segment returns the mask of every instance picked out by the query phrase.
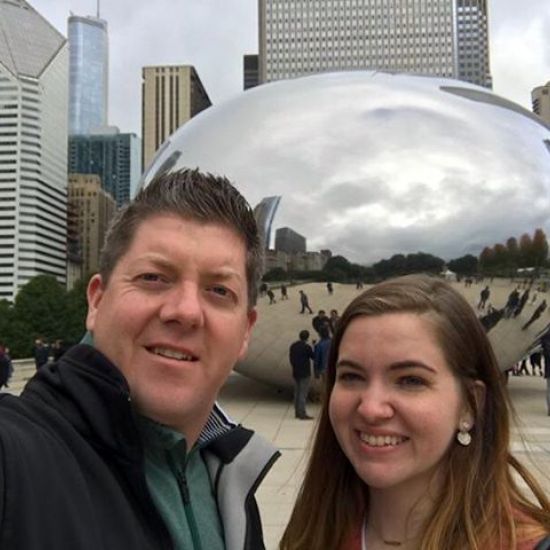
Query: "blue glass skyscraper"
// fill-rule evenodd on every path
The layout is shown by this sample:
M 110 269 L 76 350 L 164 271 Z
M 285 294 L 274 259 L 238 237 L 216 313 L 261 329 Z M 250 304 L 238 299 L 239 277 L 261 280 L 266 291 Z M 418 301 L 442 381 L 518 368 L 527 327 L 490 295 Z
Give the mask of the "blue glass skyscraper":
M 108 43 L 107 22 L 97 17 L 84 17 L 72 15 L 68 21 L 68 35 L 70 59 L 69 76 L 69 134 L 88 134 L 93 129 L 107 125 L 108 85 Z

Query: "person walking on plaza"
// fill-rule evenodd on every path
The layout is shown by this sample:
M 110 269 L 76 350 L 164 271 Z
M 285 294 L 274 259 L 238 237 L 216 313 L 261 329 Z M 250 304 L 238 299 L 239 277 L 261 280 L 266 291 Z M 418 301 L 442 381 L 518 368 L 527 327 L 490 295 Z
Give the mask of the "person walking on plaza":
M 541 343 L 544 361 L 544 377 L 546 381 L 546 397 L 547 413 L 550 417 L 550 326 L 546 331 L 541 338 Z
M 332 309 L 330 312 L 329 323 L 330 332 L 333 337 L 335 334 L 338 322 L 340 318 L 336 309 Z
M 332 296 L 334 291 L 332 282 L 327 282 L 326 285 L 328 294 Z
M 505 318 L 510 318 L 515 311 L 519 303 L 520 297 L 519 292 L 517 288 L 516 288 L 509 294 L 505 308 L 505 312 L 504 314 Z
M 33 349 L 33 356 L 34 356 L 36 371 L 46 364 L 47 364 L 49 357 L 49 346 L 40 338 L 36 338 Z
M 486 286 L 480 293 L 480 300 L 477 307 L 479 310 L 483 310 L 490 296 L 490 291 L 489 286 Z
M 308 296 L 307 296 L 303 290 L 299 290 L 301 309 L 300 313 L 302 314 L 305 313 L 306 309 L 308 310 L 310 314 L 314 314 L 309 304 Z
M 313 351 L 308 341 L 310 335 L 308 330 L 302 330 L 299 334 L 299 339 L 292 344 L 289 349 L 289 360 L 292 368 L 292 372 L 295 386 L 294 389 L 294 400 L 295 418 L 303 420 L 309 420 L 313 418 L 306 413 L 306 403 L 309 390 L 311 375 L 311 361 L 313 358 Z
M 99 273 L 92 276 L 87 289 L 87 343 L 71 347 L 57 362 L 41 366 L 18 397 L 0 394 L 0 548 L 28 550 L 255 550 L 264 548 L 260 517 L 254 493 L 279 453 L 262 437 L 232 421 L 216 403 L 217 395 L 237 361 L 245 357 L 256 317 L 257 290 L 262 267 L 263 246 L 251 208 L 228 180 L 190 169 L 159 175 L 114 217 L 102 250 Z
M 267 292 L 267 296 L 268 296 L 270 301 L 269 302 L 270 305 L 276 303 L 275 296 L 275 295 L 272 289 L 268 289 Z
M 530 319 L 522 326 L 522 330 L 526 330 L 530 325 L 540 318 L 540 317 L 545 310 L 546 310 L 547 306 L 546 300 L 543 299 L 542 301 L 537 307 L 533 313 Z
M 287 287 L 285 284 L 281 284 L 280 290 L 281 294 L 281 301 L 284 300 L 288 300 L 288 294 Z
M 9 356 L 6 352 L 4 347 L 0 344 L 0 390 L 4 387 L 8 387 L 8 383 L 11 375 L 11 360 Z

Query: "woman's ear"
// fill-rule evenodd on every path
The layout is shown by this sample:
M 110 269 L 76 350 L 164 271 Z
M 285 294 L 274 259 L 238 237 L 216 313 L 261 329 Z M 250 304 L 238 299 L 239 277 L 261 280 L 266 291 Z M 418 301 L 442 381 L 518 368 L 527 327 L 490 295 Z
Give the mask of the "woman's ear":
M 480 380 L 475 380 L 468 385 L 467 392 L 472 395 L 475 402 L 476 410 L 478 411 L 478 415 L 482 414 L 484 408 L 486 392 L 486 385 Z M 475 424 L 474 412 L 468 404 L 466 404 L 466 409 L 461 416 L 460 423 L 467 422 L 471 428 Z

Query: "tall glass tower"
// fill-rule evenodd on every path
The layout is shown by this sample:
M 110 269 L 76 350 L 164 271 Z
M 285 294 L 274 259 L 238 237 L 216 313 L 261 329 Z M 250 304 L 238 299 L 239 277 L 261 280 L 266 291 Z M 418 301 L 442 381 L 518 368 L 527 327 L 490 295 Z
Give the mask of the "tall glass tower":
M 88 134 L 93 129 L 107 125 L 108 101 L 108 43 L 107 22 L 99 17 L 89 16 L 85 17 L 70 15 L 68 22 L 68 36 L 70 57 L 69 78 L 69 134 Z
M 66 280 L 67 218 L 67 111 L 68 51 L 66 40 L 54 27 L 24 0 L 0 0 L 0 299 L 14 300 L 18 290 L 32 278 L 41 274 L 53 275 L 62 285 Z

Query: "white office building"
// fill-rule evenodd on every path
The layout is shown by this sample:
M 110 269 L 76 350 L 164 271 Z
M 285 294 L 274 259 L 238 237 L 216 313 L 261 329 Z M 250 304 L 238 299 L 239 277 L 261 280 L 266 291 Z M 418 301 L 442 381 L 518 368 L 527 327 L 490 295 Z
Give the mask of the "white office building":
M 65 38 L 24 0 L 0 0 L 0 299 L 13 300 L 19 288 L 36 275 L 47 274 L 55 276 L 63 285 L 66 279 L 67 199 L 67 114 L 68 92 L 68 50 Z
M 259 0 L 259 81 L 266 82 L 328 71 L 365 69 L 384 70 L 458 78 L 491 88 L 489 64 L 487 9 L 486 0 Z

